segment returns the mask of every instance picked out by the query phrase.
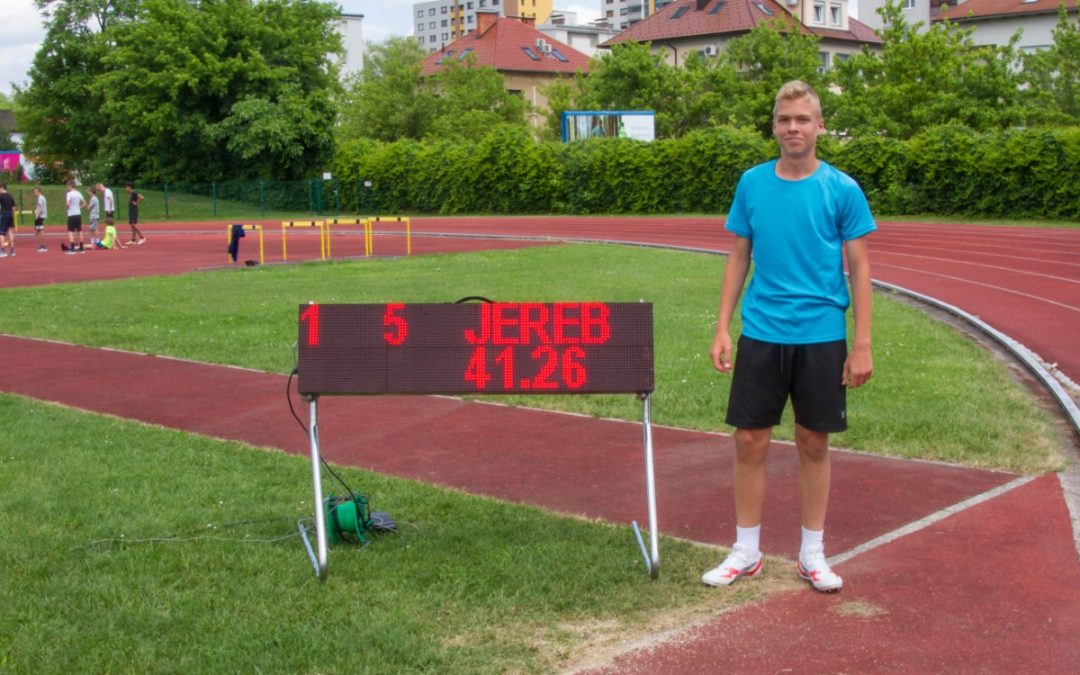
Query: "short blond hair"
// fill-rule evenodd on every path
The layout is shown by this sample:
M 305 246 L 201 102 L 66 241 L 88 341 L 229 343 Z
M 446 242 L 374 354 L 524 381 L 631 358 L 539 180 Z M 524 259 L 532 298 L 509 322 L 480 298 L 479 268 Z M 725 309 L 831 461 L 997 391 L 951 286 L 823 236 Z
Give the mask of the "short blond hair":
M 781 102 L 807 97 L 812 103 L 819 117 L 822 115 L 820 98 L 814 89 L 808 84 L 800 80 L 793 80 L 786 83 L 781 87 L 776 95 L 773 110 L 773 118 L 775 119 Z

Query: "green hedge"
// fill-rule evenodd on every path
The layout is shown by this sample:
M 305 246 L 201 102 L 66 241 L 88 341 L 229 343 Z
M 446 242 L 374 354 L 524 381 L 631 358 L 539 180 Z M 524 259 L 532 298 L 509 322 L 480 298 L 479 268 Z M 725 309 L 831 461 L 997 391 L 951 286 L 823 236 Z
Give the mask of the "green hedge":
M 752 131 L 725 127 L 699 130 L 682 137 L 649 143 L 617 138 L 590 139 L 568 144 L 535 141 L 523 130 L 506 127 L 495 129 L 478 142 L 355 141 L 340 149 L 334 171 L 342 186 L 342 210 L 369 213 L 627 214 L 722 213 L 729 207 L 739 174 L 749 167 L 776 155 L 775 144 Z M 1080 127 L 976 133 L 960 125 L 934 127 L 907 141 L 881 137 L 848 139 L 820 138 L 819 154 L 860 182 L 876 214 L 964 215 L 997 218 L 1080 219 Z

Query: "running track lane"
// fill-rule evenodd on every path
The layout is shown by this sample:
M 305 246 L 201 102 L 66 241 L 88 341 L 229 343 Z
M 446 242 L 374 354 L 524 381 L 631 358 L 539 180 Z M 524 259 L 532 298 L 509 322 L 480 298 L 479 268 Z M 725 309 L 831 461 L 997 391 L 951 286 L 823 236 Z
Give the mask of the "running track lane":
M 884 221 L 870 238 L 873 278 L 929 295 L 965 310 L 1028 347 L 1074 382 L 1080 382 L 1080 350 L 1075 350 L 1076 336 L 1080 334 L 1080 230 L 901 223 Z M 416 218 L 412 220 L 413 253 L 532 245 L 564 241 L 610 241 L 727 253 L 733 240 L 719 217 L 535 217 L 445 218 Z M 41 256 L 33 253 L 32 233 L 20 234 L 20 256 L 0 261 L 0 287 L 179 272 L 228 265 L 224 251 L 226 226 L 221 223 L 148 224 L 148 245 L 119 252 L 95 252 L 67 258 L 61 266 L 55 249 Z M 403 230 L 382 222 L 374 240 L 377 255 L 402 255 L 405 251 Z M 290 261 L 318 258 L 317 238 L 304 230 L 289 234 Z M 357 256 L 363 251 L 359 232 L 339 227 L 334 237 L 334 257 Z M 262 221 L 266 230 L 267 262 L 280 261 L 281 239 L 278 221 Z M 257 258 L 256 239 L 249 235 L 243 242 L 241 259 Z M 54 235 L 50 240 L 57 249 L 60 237 Z

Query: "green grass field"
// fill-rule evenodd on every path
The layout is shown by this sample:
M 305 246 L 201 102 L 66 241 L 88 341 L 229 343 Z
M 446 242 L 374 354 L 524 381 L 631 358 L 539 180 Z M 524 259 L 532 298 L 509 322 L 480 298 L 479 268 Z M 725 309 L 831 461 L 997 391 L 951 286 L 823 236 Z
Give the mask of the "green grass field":
M 450 673 L 553 672 L 579 665 L 621 643 L 698 619 L 797 585 L 788 566 L 719 594 L 697 580 L 722 552 L 664 538 L 660 580 L 649 580 L 629 528 L 574 519 L 355 469 L 340 469 L 348 482 L 402 522 L 399 534 L 378 536 L 368 547 L 334 546 L 329 581 L 318 583 L 296 532 L 296 521 L 311 516 L 310 470 L 307 459 L 1 395 L 0 400 L 0 529 L 0 672 L 427 672 Z M 618 246 L 572 245 L 508 251 L 224 270 L 176 276 L 0 290 L 0 332 L 169 355 L 285 373 L 293 367 L 298 304 L 306 302 L 442 302 L 479 294 L 498 300 L 648 300 L 655 304 L 657 386 L 653 412 L 656 423 L 699 429 L 720 429 L 728 382 L 708 362 L 723 257 Z M 878 294 L 874 305 L 875 378 L 850 396 L 851 432 L 835 437 L 836 444 L 871 452 L 1035 473 L 1059 468 L 1064 460 L 1052 421 L 1002 363 L 967 338 L 912 308 Z M 641 407 L 629 396 L 518 398 L 507 402 L 638 420 Z

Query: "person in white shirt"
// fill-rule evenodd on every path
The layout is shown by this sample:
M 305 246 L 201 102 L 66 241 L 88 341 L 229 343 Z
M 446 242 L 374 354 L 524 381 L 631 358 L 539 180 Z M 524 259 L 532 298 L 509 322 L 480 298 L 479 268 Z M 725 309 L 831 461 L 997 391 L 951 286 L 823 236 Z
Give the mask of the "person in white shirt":
M 69 180 L 67 184 L 68 190 L 65 197 L 67 219 L 68 239 L 69 245 L 67 253 L 84 252 L 82 232 L 82 211 L 85 207 L 85 200 L 82 194 L 78 191 L 74 180 Z
M 39 244 L 38 248 L 38 252 L 43 252 L 47 251 L 44 234 L 44 223 L 47 216 L 47 201 L 42 192 L 41 187 L 34 187 L 35 200 L 34 217 L 34 227 Z

